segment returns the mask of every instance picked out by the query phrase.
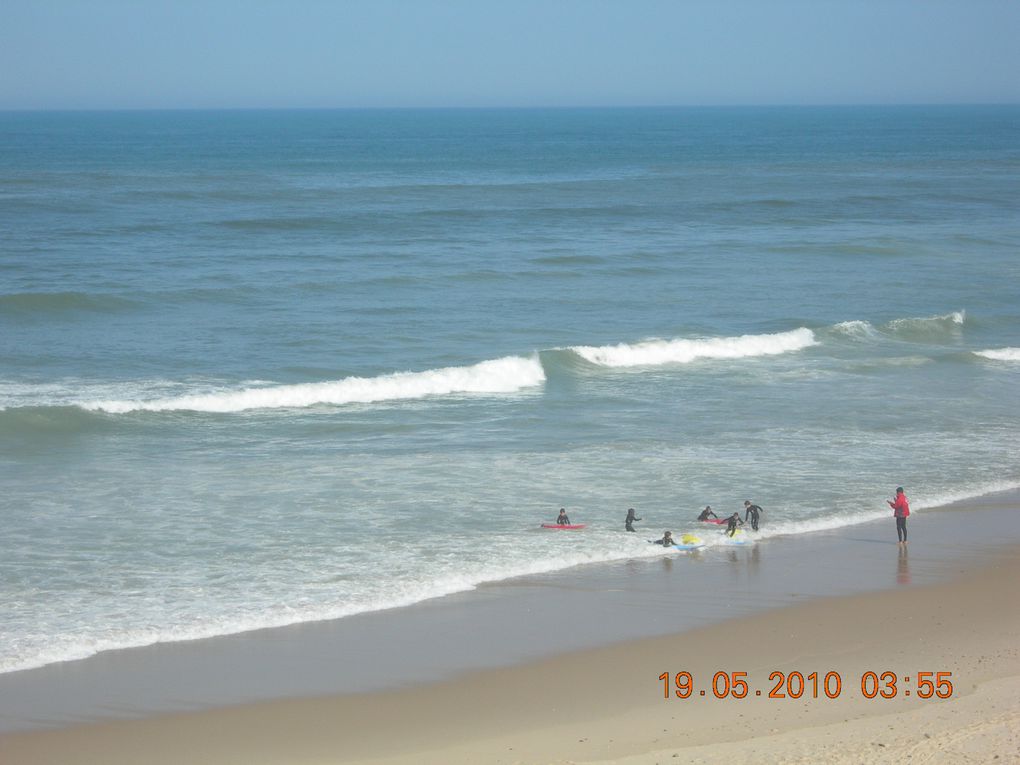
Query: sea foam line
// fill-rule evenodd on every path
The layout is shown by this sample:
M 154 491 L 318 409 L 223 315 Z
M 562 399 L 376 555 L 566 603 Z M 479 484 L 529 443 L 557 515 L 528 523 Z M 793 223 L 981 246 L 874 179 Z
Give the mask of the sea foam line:
M 485 583 L 499 582 L 522 576 L 550 573 L 578 566 L 660 556 L 675 553 L 627 536 L 623 540 L 614 532 L 589 545 L 578 545 L 574 537 L 551 536 L 540 557 L 512 560 L 512 551 L 521 549 L 520 538 L 511 539 L 483 565 L 474 565 L 458 572 L 446 572 L 437 577 L 418 581 L 396 581 L 389 584 L 384 592 L 372 593 L 351 602 L 313 603 L 293 608 L 271 603 L 259 603 L 230 615 L 195 619 L 191 625 L 169 624 L 142 624 L 84 636 L 68 634 L 49 644 L 24 646 L 22 655 L 0 656 L 0 674 L 35 668 L 58 662 L 84 659 L 105 651 L 218 637 L 264 629 L 337 619 L 359 614 L 403 607 L 461 592 L 468 592 Z
M 858 507 L 814 518 L 774 521 L 765 517 L 758 539 L 781 536 L 793 536 L 840 529 L 891 517 L 891 512 L 884 504 L 884 500 L 876 500 L 871 508 Z M 910 503 L 912 512 L 947 508 L 952 505 L 995 494 L 1020 491 L 1020 482 L 1004 480 L 963 487 L 954 491 L 926 495 L 922 494 L 912 495 Z M 774 514 L 783 515 L 781 506 L 772 510 Z
M 402 400 L 461 393 L 476 394 L 508 394 L 542 384 L 546 378 L 538 357 L 505 357 L 463 367 L 450 367 L 418 372 L 399 372 L 372 378 L 350 377 L 336 381 L 251 388 L 241 390 L 147 400 L 110 400 L 78 402 L 86 410 L 120 413 L 139 411 L 191 411 L 226 413 L 257 409 L 296 408 L 323 404 L 334 405 Z
M 228 615 L 196 619 L 191 625 L 169 624 L 137 625 L 84 636 L 68 634 L 51 643 L 22 646 L 22 652 L 0 657 L 0 673 L 29 669 L 57 662 L 82 659 L 104 651 L 236 634 L 254 630 L 342 618 L 357 614 L 407 606 L 454 593 L 470 591 L 484 583 L 505 581 L 520 576 L 550 573 L 578 566 L 676 554 L 633 536 L 591 527 L 583 537 L 553 535 L 533 537 L 547 542 L 543 549 L 530 549 L 534 557 L 513 560 L 513 553 L 522 551 L 522 537 L 512 535 L 494 545 L 494 555 L 482 564 L 420 580 L 391 582 L 385 592 L 369 593 L 353 602 L 311 603 L 293 609 L 273 602 L 257 603 Z M 878 508 L 800 521 L 773 522 L 769 516 L 755 540 L 788 535 L 799 535 L 851 526 L 890 516 L 891 510 Z M 912 504 L 914 511 L 944 507 L 953 503 L 990 494 L 1020 489 L 1020 482 L 1003 481 L 966 488 L 947 494 L 918 497 Z M 707 553 L 715 548 L 728 549 L 720 529 L 703 527 L 692 520 L 685 528 L 704 540 Z M 770 506 L 774 513 L 782 508 Z
M 781 354 L 800 350 L 817 344 L 814 333 L 809 329 L 804 327 L 782 333 L 715 338 L 659 340 L 649 340 L 633 344 L 621 344 L 610 346 L 575 346 L 568 349 L 592 363 L 609 367 L 653 366 L 668 364 L 688 363 L 700 359 L 737 359 Z

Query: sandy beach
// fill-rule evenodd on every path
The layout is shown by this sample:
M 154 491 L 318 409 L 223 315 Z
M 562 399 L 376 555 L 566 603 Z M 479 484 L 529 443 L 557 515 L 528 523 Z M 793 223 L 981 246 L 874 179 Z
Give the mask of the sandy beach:
M 908 551 L 896 548 L 891 520 L 806 537 L 766 541 L 756 565 L 750 553 L 696 566 L 646 564 L 630 571 L 636 585 L 619 601 L 599 583 L 619 570 L 575 571 L 578 580 L 558 589 L 539 579 L 387 613 L 372 629 L 404 627 L 403 647 L 381 689 L 362 690 L 362 680 L 336 680 L 334 694 L 303 680 L 292 687 L 280 680 L 331 663 L 325 644 L 383 676 L 370 651 L 353 655 L 334 630 L 358 630 L 353 619 L 314 629 L 287 628 L 253 636 L 126 652 L 0 677 L 0 695 L 7 732 L 0 737 L 0 758 L 5 763 L 490 763 L 1011 762 L 1020 761 L 1020 602 L 1015 589 L 1020 563 L 1011 546 L 1018 536 L 1015 494 L 923 514 L 913 520 Z M 239 653 L 248 657 L 238 672 L 262 667 L 280 696 L 259 700 L 251 687 L 239 695 L 241 702 L 218 706 L 203 688 L 235 685 L 229 669 Z M 712 617 L 678 624 L 655 617 L 676 609 L 673 586 L 682 575 L 689 586 L 703 571 L 720 585 L 689 609 Z M 607 625 L 591 646 L 570 636 L 590 626 L 559 605 L 579 598 L 606 622 L 631 622 L 647 634 L 636 638 Z M 225 671 L 193 684 L 195 697 L 169 704 L 170 675 L 189 678 L 189 651 Z M 492 616 L 496 631 L 515 633 L 505 644 L 485 633 L 430 632 L 428 622 L 460 625 L 450 615 Z M 779 566 L 796 570 L 796 560 L 817 567 L 818 576 L 799 593 L 780 581 Z M 443 668 L 438 679 L 399 680 L 401 663 L 429 663 Z M 679 698 L 659 677 L 690 672 L 690 698 Z M 535 622 L 526 651 L 513 655 L 504 649 L 523 640 L 509 625 Z M 852 565 L 860 567 L 863 593 L 838 584 Z M 982 544 L 950 546 L 949 541 L 997 527 L 1001 534 L 981 533 Z M 132 681 L 131 667 L 159 667 L 155 676 Z M 121 706 L 102 700 L 103 688 L 117 687 Z M 77 712 L 59 707 L 60 698 L 76 700 Z M 458 640 L 466 642 L 462 666 L 456 666 Z M 16 720 L 20 699 L 33 710 Z M 709 607 L 736 603 L 736 614 Z M 882 561 L 881 581 L 868 578 Z M 126 690 L 134 681 L 148 692 Z M 288 645 L 288 660 L 275 653 Z M 227 649 L 256 645 L 260 651 Z M 577 581 L 590 582 L 585 595 Z

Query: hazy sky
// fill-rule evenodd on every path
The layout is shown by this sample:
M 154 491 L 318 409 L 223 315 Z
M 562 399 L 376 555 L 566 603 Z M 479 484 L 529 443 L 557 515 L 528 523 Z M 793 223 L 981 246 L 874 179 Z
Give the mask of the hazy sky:
M 859 103 L 1020 103 L 1020 0 L 477 0 L 0 0 L 0 109 L 105 108 L 524 106 Z

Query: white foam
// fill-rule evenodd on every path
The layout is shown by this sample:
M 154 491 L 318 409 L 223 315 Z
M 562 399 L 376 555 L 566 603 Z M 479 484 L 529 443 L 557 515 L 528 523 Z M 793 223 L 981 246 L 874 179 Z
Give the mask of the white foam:
M 25 407 L 46 407 L 83 406 L 82 402 L 166 399 L 184 395 L 192 395 L 199 390 L 204 394 L 224 391 L 223 382 L 200 378 L 194 378 L 184 381 L 174 381 L 163 379 L 153 379 L 130 381 L 101 381 L 76 378 L 64 378 L 56 381 L 30 383 L 0 380 L 0 410 L 15 409 Z M 265 385 L 257 381 L 244 381 L 243 386 Z
M 762 526 L 757 538 L 765 538 L 784 535 L 797 535 L 834 530 L 888 517 L 891 512 L 881 503 L 876 502 L 876 507 L 867 509 L 861 508 L 840 511 L 812 518 L 774 522 L 768 521 Z M 1020 482 L 1006 481 L 994 481 L 988 483 L 966 487 L 954 492 L 930 495 L 909 493 L 912 512 L 943 507 L 989 495 L 1020 489 Z M 781 515 L 783 511 L 781 507 L 772 508 L 773 515 Z
M 1015 362 L 1020 361 L 1020 348 L 1012 347 L 1004 347 L 1006 348 L 981 350 L 973 352 L 976 355 L 985 358 L 998 361 L 1004 361 Z
M 813 332 L 805 327 L 783 333 L 715 338 L 693 339 L 651 340 L 638 343 L 596 347 L 588 346 L 576 346 L 569 349 L 591 363 L 611 367 L 650 366 L 687 363 L 700 359 L 739 359 L 781 354 L 800 350 L 817 344 Z
M 834 331 L 855 339 L 869 339 L 877 337 L 879 333 L 869 321 L 855 320 L 849 321 L 841 322 L 833 326 Z
M 968 487 L 954 492 L 932 495 L 919 495 L 911 501 L 911 509 L 924 509 L 939 508 L 965 501 L 993 494 L 1015 491 L 1020 488 L 1020 482 L 1012 481 L 994 481 L 978 486 Z
M 321 598 L 312 590 L 295 602 L 287 587 L 277 591 L 272 586 L 275 576 L 246 604 L 229 594 L 208 613 L 203 600 L 181 605 L 169 619 L 161 600 L 150 610 L 134 609 L 128 621 L 80 624 L 47 637 L 38 632 L 20 637 L 0 628 L 0 643 L 9 651 L 0 657 L 0 673 L 23 670 L 51 663 L 84 658 L 106 650 L 212 637 L 292 624 L 331 619 L 404 606 L 458 592 L 473 590 L 482 583 L 501 581 L 518 576 L 548 573 L 581 565 L 676 554 L 681 551 L 649 544 L 638 535 L 623 535 L 614 529 L 591 528 L 580 534 L 554 532 L 508 533 L 489 539 L 484 556 L 471 555 L 470 550 L 444 557 L 448 564 L 436 571 L 426 566 L 413 575 L 385 578 L 385 587 L 361 586 Z M 750 542 L 780 535 L 799 535 L 851 526 L 889 516 L 891 511 L 877 498 L 872 508 L 847 508 L 826 516 L 800 520 L 774 521 L 786 511 L 780 506 L 768 506 L 762 531 L 746 538 Z M 914 512 L 988 494 L 1018 489 L 1020 482 L 1006 481 L 973 486 L 942 495 L 911 495 Z M 730 545 L 721 530 L 705 529 L 692 522 L 687 525 L 706 543 L 705 554 Z
M 331 619 L 406 606 L 455 593 L 469 591 L 484 583 L 502 581 L 515 577 L 548 573 L 578 566 L 662 555 L 673 552 L 632 537 L 622 539 L 616 532 L 596 532 L 582 536 L 545 534 L 523 540 L 515 535 L 493 541 L 484 560 L 470 560 L 470 556 L 459 556 L 456 566 L 437 575 L 388 580 L 384 591 L 368 587 L 356 594 L 349 593 L 336 602 L 309 602 L 291 607 L 273 601 L 271 593 L 238 611 L 223 603 L 220 616 L 204 616 L 193 613 L 166 620 L 162 610 L 136 615 L 143 624 L 98 629 L 92 635 L 68 633 L 36 643 L 34 638 L 22 641 L 21 650 L 0 658 L 0 673 L 29 669 L 60 661 L 82 659 L 104 651 L 162 643 L 193 640 Z
M 351 377 L 336 381 L 264 387 L 250 387 L 238 390 L 146 400 L 106 400 L 77 402 L 82 408 L 115 413 L 138 411 L 193 411 L 225 413 L 257 409 L 296 408 L 320 404 L 337 405 L 402 400 L 457 393 L 480 394 L 506 394 L 542 384 L 546 378 L 538 358 L 506 357 L 464 367 L 452 367 L 416 372 L 395 373 L 372 378 Z

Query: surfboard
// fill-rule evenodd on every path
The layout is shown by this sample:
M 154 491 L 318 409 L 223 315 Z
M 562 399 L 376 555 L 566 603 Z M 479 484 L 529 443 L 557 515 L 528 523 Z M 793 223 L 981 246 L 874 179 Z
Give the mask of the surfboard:
M 730 545 L 747 545 L 754 544 L 755 540 L 748 537 L 743 531 L 738 529 L 733 537 L 730 537 L 725 531 L 720 532 L 723 538 L 723 544 Z
M 705 546 L 705 542 L 699 537 L 693 534 L 686 533 L 681 536 L 680 541 L 671 546 L 680 550 L 692 550 L 701 548 Z
M 706 546 L 704 542 L 699 543 L 683 544 L 676 544 L 672 545 L 672 548 L 680 550 L 694 550 L 703 548 Z
M 715 519 L 706 519 L 699 522 L 719 525 L 721 524 L 725 524 L 727 521 L 724 519 L 713 518 Z
M 567 524 L 545 523 L 541 523 L 542 528 L 558 530 L 577 530 L 585 528 L 587 524 Z

